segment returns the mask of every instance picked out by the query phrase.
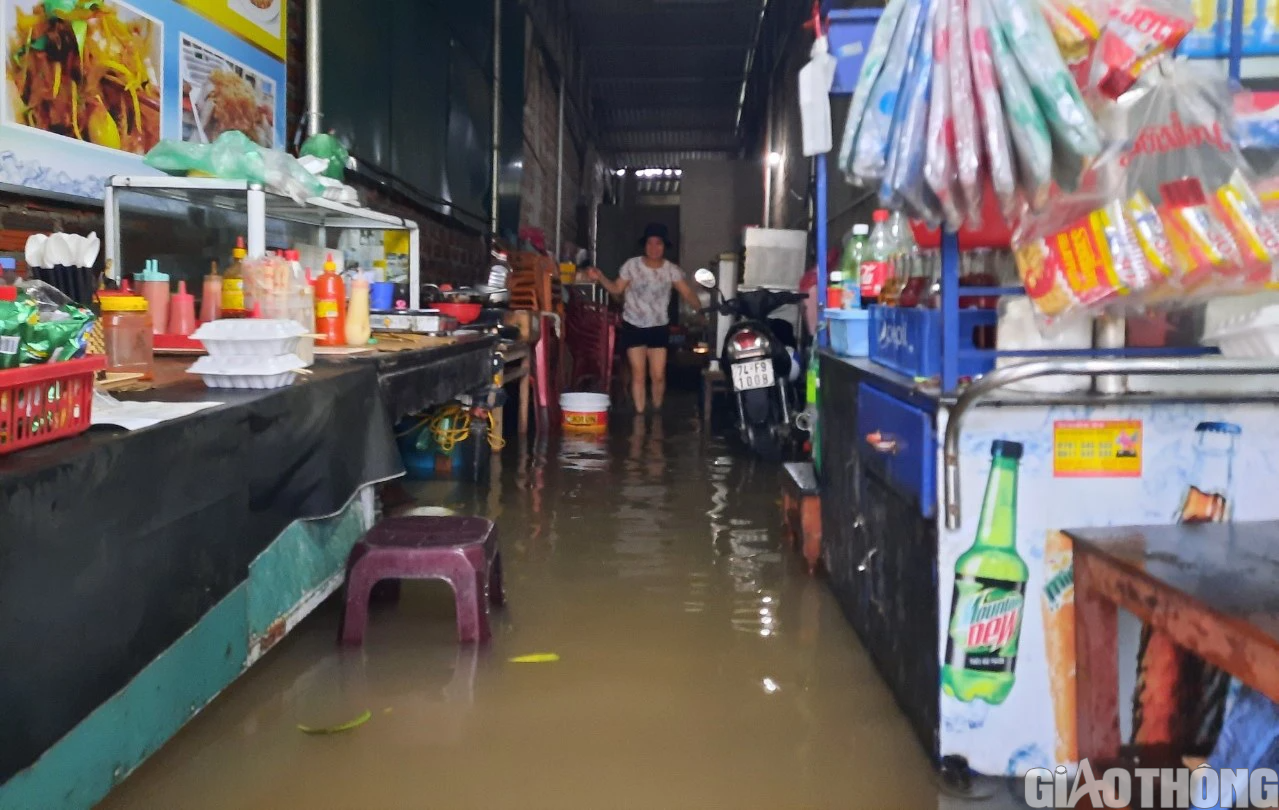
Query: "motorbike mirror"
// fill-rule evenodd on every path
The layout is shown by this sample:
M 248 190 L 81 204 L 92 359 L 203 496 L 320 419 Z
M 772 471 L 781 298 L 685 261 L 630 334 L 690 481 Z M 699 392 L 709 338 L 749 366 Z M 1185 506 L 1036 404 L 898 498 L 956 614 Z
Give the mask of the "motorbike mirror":
M 716 285 L 716 277 L 710 270 L 703 268 L 696 271 L 694 278 L 697 283 L 701 286 L 708 289 L 713 289 Z

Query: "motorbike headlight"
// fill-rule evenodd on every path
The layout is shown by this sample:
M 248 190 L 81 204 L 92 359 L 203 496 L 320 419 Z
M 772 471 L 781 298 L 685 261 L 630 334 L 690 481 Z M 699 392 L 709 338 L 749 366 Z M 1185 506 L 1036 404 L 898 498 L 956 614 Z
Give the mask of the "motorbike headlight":
M 732 336 L 727 345 L 726 350 L 727 355 L 730 360 L 738 360 L 763 356 L 767 354 L 767 346 L 764 337 L 755 331 L 747 329 L 738 332 Z

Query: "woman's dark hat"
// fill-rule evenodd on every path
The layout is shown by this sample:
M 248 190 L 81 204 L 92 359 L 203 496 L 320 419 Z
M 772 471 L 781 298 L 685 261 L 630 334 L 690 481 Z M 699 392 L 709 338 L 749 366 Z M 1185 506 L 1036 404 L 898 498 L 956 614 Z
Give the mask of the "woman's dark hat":
M 668 228 L 663 224 L 659 223 L 651 223 L 646 226 L 640 242 L 642 248 L 650 238 L 657 237 L 662 239 L 668 250 L 673 247 L 669 234 Z

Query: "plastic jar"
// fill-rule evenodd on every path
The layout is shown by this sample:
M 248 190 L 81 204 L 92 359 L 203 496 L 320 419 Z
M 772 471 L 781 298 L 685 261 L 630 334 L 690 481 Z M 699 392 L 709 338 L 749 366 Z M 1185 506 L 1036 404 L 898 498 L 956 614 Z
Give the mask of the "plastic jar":
M 100 296 L 108 371 L 127 373 L 142 373 L 146 379 L 152 378 L 154 349 L 152 318 L 148 311 L 147 300 L 141 296 L 115 294 Z

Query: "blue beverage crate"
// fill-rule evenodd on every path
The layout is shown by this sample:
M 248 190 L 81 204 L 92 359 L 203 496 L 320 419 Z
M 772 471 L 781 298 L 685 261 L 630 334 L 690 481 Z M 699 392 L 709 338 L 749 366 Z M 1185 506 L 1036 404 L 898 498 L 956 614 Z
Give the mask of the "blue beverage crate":
M 842 357 L 866 357 L 870 354 L 869 337 L 870 313 L 863 309 L 826 309 L 825 314 L 833 350 Z
M 929 378 L 940 375 L 942 334 L 940 310 L 931 309 L 872 306 L 870 310 L 870 359 L 900 373 L 916 378 Z M 997 312 L 990 310 L 962 310 L 959 315 L 959 347 L 961 351 L 976 348 L 974 338 L 976 330 L 981 327 L 994 327 L 998 319 Z M 962 377 L 973 377 L 990 371 L 995 365 L 994 357 L 984 358 L 960 358 L 958 374 Z

